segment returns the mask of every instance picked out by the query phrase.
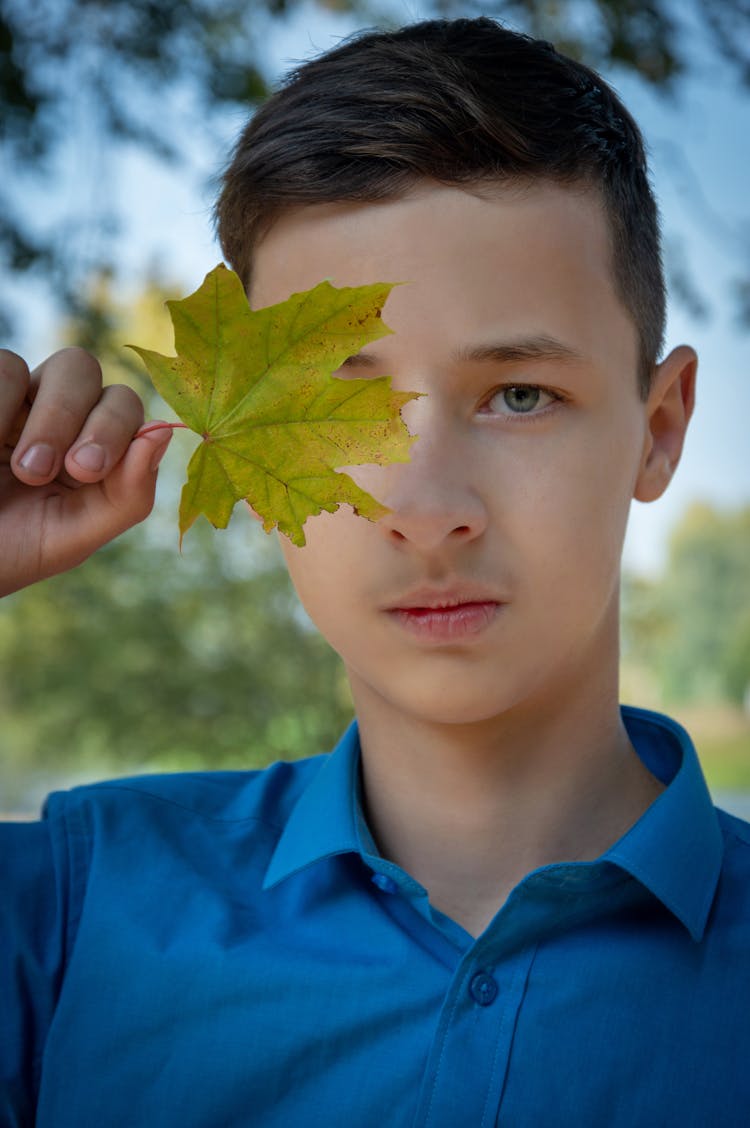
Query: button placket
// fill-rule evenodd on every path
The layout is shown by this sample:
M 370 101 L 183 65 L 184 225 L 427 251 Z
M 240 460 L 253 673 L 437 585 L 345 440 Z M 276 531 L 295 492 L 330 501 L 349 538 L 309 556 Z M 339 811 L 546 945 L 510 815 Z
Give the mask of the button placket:
M 498 986 L 495 980 L 489 972 L 485 971 L 479 971 L 469 980 L 469 993 L 476 1003 L 483 1007 L 491 1005 L 497 997 L 498 991 Z
M 425 1071 L 413 1128 L 455 1128 L 456 1124 L 465 1123 L 484 1128 L 496 1123 L 518 1015 L 536 946 L 527 946 L 503 958 L 498 952 L 498 946 L 483 939 L 473 945 L 456 971 L 451 989 L 446 995 Z

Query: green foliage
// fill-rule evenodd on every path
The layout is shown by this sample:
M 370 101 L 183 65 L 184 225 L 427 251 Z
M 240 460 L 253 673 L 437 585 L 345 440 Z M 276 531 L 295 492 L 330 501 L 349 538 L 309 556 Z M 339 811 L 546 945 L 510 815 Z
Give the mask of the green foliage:
M 689 508 L 673 532 L 665 574 L 656 581 L 630 577 L 624 587 L 624 638 L 626 659 L 646 667 L 657 681 L 664 700 L 678 702 L 725 699 L 741 704 L 750 687 L 750 506 L 724 512 L 698 502 Z
M 248 517 L 231 532 L 218 536 L 207 526 L 197 529 L 188 552 L 179 557 L 171 543 L 160 546 L 164 521 L 131 531 L 74 571 L 13 595 L 0 603 L 0 711 L 3 717 L 3 800 L 0 807 L 22 802 L 24 789 L 37 773 L 67 777 L 198 767 L 258 767 L 279 758 L 292 758 L 330 749 L 352 712 L 340 661 L 302 615 L 275 543 Z
M 745 607 L 738 616 L 733 626 L 721 659 L 721 666 L 724 684 L 729 698 L 743 704 L 750 694 L 750 607 Z
M 711 789 L 750 793 L 750 725 L 746 725 L 744 729 L 733 733 L 716 735 L 708 732 L 701 738 L 694 728 L 688 728 L 695 742 L 706 779 Z

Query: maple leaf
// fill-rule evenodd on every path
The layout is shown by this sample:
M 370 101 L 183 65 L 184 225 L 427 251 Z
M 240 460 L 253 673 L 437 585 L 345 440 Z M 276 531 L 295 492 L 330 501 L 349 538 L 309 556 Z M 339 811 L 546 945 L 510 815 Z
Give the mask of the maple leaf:
M 305 545 L 303 525 L 307 518 L 347 503 L 360 515 L 374 521 L 389 511 L 338 467 L 408 461 L 412 437 L 400 416 L 401 407 L 419 393 L 392 391 L 389 377 L 353 380 L 332 377 L 334 372 L 365 345 L 392 332 L 381 319 L 381 310 L 393 286 L 386 283 L 339 289 L 325 281 L 276 305 L 252 311 L 238 275 L 220 264 L 207 275 L 199 289 L 183 300 L 167 302 L 174 328 L 176 356 L 170 357 L 130 345 L 144 361 L 156 389 L 184 423 L 204 439 L 190 460 L 179 511 L 180 539 L 202 513 L 218 528 L 225 528 L 236 503 L 245 499 L 262 519 L 267 533 L 276 527 L 297 545 Z

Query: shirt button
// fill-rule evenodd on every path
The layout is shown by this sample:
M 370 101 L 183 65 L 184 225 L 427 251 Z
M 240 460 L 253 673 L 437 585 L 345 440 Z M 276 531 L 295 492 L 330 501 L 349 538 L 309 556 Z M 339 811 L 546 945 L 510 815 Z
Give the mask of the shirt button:
M 498 992 L 498 987 L 496 982 L 492 976 L 485 972 L 479 972 L 472 977 L 469 986 L 469 990 L 472 997 L 479 1005 L 484 1006 L 490 1005 L 496 997 Z
M 398 890 L 398 885 L 392 878 L 385 874 L 381 873 L 374 873 L 371 879 L 373 883 L 384 893 L 395 894 Z

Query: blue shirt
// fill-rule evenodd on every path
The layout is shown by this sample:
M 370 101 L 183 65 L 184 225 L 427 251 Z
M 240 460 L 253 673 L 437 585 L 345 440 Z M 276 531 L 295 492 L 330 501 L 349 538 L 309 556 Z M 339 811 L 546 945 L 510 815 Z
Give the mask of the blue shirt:
M 339 1128 L 484 1128 L 496 1124 L 520 1128 L 720 1128 L 750 1124 L 750 825 L 713 809 L 690 738 L 668 718 L 625 708 L 629 736 L 651 771 L 669 785 L 630 830 L 597 861 L 543 866 L 521 881 L 478 940 L 431 906 L 425 889 L 398 866 L 379 856 L 363 822 L 359 797 L 359 735 L 352 725 L 332 754 L 249 772 L 153 776 L 93 785 L 49 797 L 44 822 L 3 826 L 0 841 L 0 1124 L 36 1124 L 38 1128 Z

